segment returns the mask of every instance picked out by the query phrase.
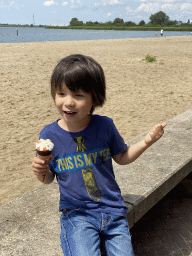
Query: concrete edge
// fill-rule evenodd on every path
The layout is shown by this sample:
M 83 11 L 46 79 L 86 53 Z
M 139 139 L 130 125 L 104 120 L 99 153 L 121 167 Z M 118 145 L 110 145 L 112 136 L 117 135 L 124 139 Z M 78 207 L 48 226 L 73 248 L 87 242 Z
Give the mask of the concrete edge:
M 186 162 L 186 163 L 175 170 L 174 174 L 170 175 L 165 179 L 163 180 L 153 188 L 148 191 L 143 195 L 138 197 L 139 198 L 135 200 L 135 196 L 133 196 L 133 197 L 133 201 L 135 202 L 130 204 L 129 200 L 126 199 L 126 195 L 123 195 L 125 203 L 128 207 L 128 209 L 127 218 L 129 223 L 129 227 L 132 228 L 136 222 L 140 220 L 149 210 L 174 188 L 180 182 L 189 174 L 191 173 L 192 169 L 192 158 Z M 128 195 L 130 199 L 133 195 Z

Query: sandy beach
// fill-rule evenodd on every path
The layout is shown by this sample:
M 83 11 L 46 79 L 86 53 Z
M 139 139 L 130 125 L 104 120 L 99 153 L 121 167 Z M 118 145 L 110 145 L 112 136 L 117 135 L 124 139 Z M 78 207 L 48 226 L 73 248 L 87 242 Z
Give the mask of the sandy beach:
M 111 117 L 122 135 L 126 141 L 150 129 L 154 124 L 168 120 L 185 111 L 192 108 L 192 79 L 191 75 L 192 65 L 192 37 L 177 37 L 157 38 L 110 40 L 57 42 L 6 44 L 0 44 L 1 64 L 1 85 L 0 89 L 1 117 L 1 132 L 0 155 L 1 159 L 0 178 L 0 189 L 1 193 L 0 206 L 41 185 L 33 173 L 31 166 L 32 159 L 35 154 L 35 143 L 42 128 L 60 117 L 55 108 L 50 93 L 50 77 L 53 69 L 59 60 L 67 55 L 74 53 L 80 53 L 91 56 L 101 64 L 105 72 L 107 85 L 107 100 L 103 108 L 98 108 L 95 113 Z M 147 63 L 143 60 L 148 53 L 157 57 L 157 62 Z

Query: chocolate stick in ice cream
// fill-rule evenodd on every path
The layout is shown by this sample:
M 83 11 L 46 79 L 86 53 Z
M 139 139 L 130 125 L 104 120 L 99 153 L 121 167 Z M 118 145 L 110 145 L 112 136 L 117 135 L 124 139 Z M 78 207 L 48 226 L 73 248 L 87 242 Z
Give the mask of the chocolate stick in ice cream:
M 43 140 L 45 139 L 41 139 L 36 142 L 36 147 L 37 157 L 43 160 L 49 159 L 51 155 L 54 145 L 52 141 L 49 139 Z M 44 181 L 45 177 L 44 175 L 42 178 L 42 181 Z

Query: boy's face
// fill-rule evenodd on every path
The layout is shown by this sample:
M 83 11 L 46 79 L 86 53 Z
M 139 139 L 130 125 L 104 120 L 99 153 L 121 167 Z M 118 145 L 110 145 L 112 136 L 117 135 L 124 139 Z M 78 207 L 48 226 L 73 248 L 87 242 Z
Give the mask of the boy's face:
M 82 127 L 83 129 L 87 126 L 89 119 L 90 121 L 90 111 L 93 105 L 92 99 L 91 95 L 81 90 L 74 92 L 73 92 L 67 88 L 65 84 L 63 84 L 62 89 L 56 93 L 55 98 L 55 104 L 58 110 L 62 117 L 61 121 L 60 119 L 60 124 L 64 129 L 74 131 L 79 131 Z

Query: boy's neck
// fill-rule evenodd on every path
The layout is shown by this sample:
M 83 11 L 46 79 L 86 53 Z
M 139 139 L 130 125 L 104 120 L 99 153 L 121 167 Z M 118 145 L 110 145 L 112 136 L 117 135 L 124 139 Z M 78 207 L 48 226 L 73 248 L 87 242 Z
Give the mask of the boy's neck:
M 75 124 L 71 123 L 67 123 L 62 119 L 58 120 L 58 125 L 63 129 L 66 131 L 71 132 L 79 132 L 85 129 L 88 125 L 91 119 L 91 115 L 89 115 L 86 120 L 83 121 L 85 122 L 80 122 Z

